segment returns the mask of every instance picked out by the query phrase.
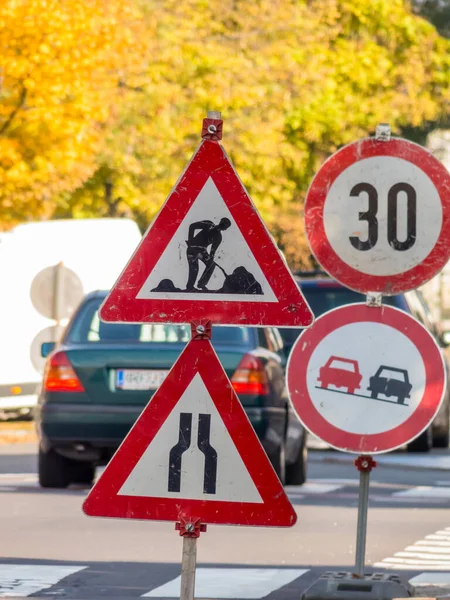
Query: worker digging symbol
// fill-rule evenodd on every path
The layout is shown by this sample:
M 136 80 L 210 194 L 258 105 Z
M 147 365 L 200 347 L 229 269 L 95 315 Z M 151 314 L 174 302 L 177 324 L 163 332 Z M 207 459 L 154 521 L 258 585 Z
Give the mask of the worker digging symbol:
M 232 226 L 230 219 L 223 217 L 217 225 L 213 221 L 207 220 L 194 222 L 189 227 L 188 238 L 185 242 L 187 246 L 186 251 L 187 266 L 188 268 L 186 289 L 182 290 L 176 286 L 171 279 L 162 279 L 156 288 L 152 288 L 152 292 L 196 293 L 249 294 L 263 294 L 262 288 L 253 275 L 243 266 L 236 267 L 230 275 L 225 270 L 216 260 L 216 253 L 223 240 L 222 233 Z M 216 267 L 222 272 L 224 279 L 222 286 L 218 289 L 212 290 L 207 287 Z M 199 279 L 200 262 L 204 265 L 204 270 Z
M 410 398 L 410 394 L 412 387 L 409 381 L 409 376 L 407 370 L 395 367 L 391 367 L 383 365 L 379 367 L 375 374 L 370 377 L 367 389 L 371 394 L 370 396 L 362 394 L 355 393 L 356 389 L 360 389 L 363 376 L 360 372 L 358 361 L 338 356 L 331 356 L 327 361 L 320 369 L 316 388 L 334 392 L 382 401 L 407 406 L 405 403 L 406 398 Z M 377 397 L 381 394 L 389 398 L 392 396 L 398 398 L 395 402 L 391 400 L 387 400 Z M 346 388 L 346 391 L 339 389 L 329 389 L 330 384 L 337 388 Z M 399 377 L 392 377 L 392 374 L 397 374 Z
M 198 289 L 205 290 L 216 266 L 220 266 L 214 261 L 216 251 L 222 242 L 222 236 L 221 232 L 227 230 L 231 225 L 230 219 L 222 218 L 217 226 L 211 221 L 201 221 L 191 224 L 189 228 L 188 240 L 186 240 L 187 248 L 186 254 L 189 267 L 189 275 L 186 288 L 188 292 L 197 291 L 194 286 L 198 275 L 200 261 L 204 263 L 205 269 L 197 284 Z M 209 254 L 207 247 L 211 246 Z

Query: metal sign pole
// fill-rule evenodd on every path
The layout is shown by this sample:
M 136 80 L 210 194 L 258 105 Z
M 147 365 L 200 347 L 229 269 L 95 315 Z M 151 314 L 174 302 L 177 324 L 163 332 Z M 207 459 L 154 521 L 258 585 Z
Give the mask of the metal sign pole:
M 376 467 L 376 463 L 371 456 L 362 455 L 355 461 L 355 465 L 358 469 L 360 473 L 359 498 L 358 503 L 357 535 L 356 540 L 355 567 L 355 575 L 360 578 L 364 578 L 364 570 L 366 546 L 367 522 L 369 487 L 370 473 L 372 468 Z
M 197 556 L 197 540 L 200 536 L 200 532 L 206 532 L 207 526 L 201 523 L 200 519 L 185 519 L 181 518 L 179 522 L 175 524 L 175 528 L 183 538 L 182 562 L 181 567 L 181 575 L 180 600 L 194 600 L 195 594 L 196 556 Z
M 196 566 L 197 542 L 197 538 L 193 537 L 184 536 L 183 539 L 182 562 L 181 567 L 181 579 L 180 600 L 194 600 Z
M 61 261 L 54 267 L 54 278 L 53 301 L 53 317 L 56 322 L 55 328 L 56 330 L 56 341 L 58 341 L 61 333 L 61 322 L 63 310 L 64 296 L 64 267 Z

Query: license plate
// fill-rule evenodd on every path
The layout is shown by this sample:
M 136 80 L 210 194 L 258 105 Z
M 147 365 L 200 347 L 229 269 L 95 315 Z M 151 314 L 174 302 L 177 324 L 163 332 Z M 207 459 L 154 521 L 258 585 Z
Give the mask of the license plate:
M 116 389 L 127 390 L 154 390 L 158 388 L 164 380 L 168 373 L 168 371 L 158 370 L 141 370 L 133 369 L 131 370 L 121 369 L 116 371 Z

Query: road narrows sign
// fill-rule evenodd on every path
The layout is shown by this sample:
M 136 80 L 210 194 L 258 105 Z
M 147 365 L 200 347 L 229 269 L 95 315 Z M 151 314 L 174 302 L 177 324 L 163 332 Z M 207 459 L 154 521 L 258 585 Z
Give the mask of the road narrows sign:
M 389 295 L 419 287 L 442 269 L 450 257 L 450 175 L 444 166 L 425 149 L 409 141 L 397 138 L 385 141 L 368 138 L 351 144 L 339 150 L 325 162 L 312 181 L 305 200 L 305 229 L 311 249 L 318 261 L 326 271 L 344 285 L 360 292 L 379 292 Z
M 442 353 L 430 333 L 416 320 L 405 312 L 392 307 L 372 308 L 362 304 L 354 304 L 331 310 L 317 319 L 312 327 L 302 333 L 293 347 L 287 367 L 287 379 L 290 398 L 299 418 L 308 430 L 336 449 L 362 454 L 380 453 L 400 447 L 416 437 L 428 427 L 438 410 L 445 392 L 446 376 Z
M 83 509 L 87 515 L 120 518 L 179 521 L 196 518 L 207 524 L 275 526 L 292 526 L 296 521 L 296 515 L 229 381 L 209 340 L 191 340 L 160 387 L 140 416 L 84 502 Z
M 150 227 L 101 308 L 101 320 L 117 322 L 161 322 L 184 323 L 207 316 L 215 324 L 306 326 L 313 322 L 313 316 L 275 243 L 264 225 L 222 146 L 216 141 L 204 140 Z

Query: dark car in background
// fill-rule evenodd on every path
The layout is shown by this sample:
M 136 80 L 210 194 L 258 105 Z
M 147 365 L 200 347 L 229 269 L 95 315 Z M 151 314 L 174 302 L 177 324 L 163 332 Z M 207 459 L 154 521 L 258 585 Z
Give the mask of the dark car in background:
M 344 305 L 366 301 L 366 296 L 342 286 L 324 273 L 320 272 L 306 272 L 297 274 L 295 278 L 316 318 L 328 311 Z M 436 323 L 424 297 L 420 290 L 414 290 L 393 296 L 383 296 L 383 303 L 400 309 L 410 314 L 424 325 L 442 349 L 448 346 Z M 449 444 L 450 430 L 450 390 L 447 388 L 444 400 L 431 426 L 418 437 L 407 445 L 407 449 L 411 452 L 428 452 L 432 447 L 447 448 Z M 301 332 L 295 329 L 279 328 L 288 353 Z M 447 387 L 450 386 L 448 362 L 444 353 L 443 354 L 447 372 Z M 402 392 L 409 393 L 405 384 Z
M 43 344 L 43 355 L 49 352 L 36 412 L 36 422 L 39 440 L 39 458 L 38 471 L 40 486 L 51 488 L 63 488 L 73 483 L 89 484 L 94 480 L 95 466 L 106 464 L 120 444 L 139 415 L 178 357 L 191 336 L 190 327 L 183 325 L 102 323 L 99 319 L 98 310 L 107 292 L 95 292 L 88 295 L 77 309 L 65 331 L 60 344 L 54 349 L 48 344 Z M 306 453 L 305 432 L 290 406 L 285 383 L 285 352 L 280 334 L 276 328 L 213 327 L 212 343 L 227 374 L 270 460 L 282 482 L 301 485 L 306 479 Z

